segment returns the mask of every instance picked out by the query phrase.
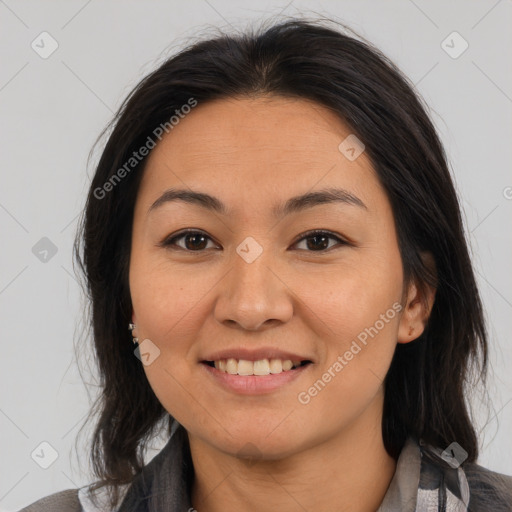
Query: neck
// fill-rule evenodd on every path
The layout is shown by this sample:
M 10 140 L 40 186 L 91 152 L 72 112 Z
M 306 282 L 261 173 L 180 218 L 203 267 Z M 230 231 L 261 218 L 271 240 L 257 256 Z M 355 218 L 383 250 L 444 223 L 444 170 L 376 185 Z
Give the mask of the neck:
M 333 436 L 310 448 L 279 460 L 258 460 L 251 463 L 217 450 L 210 445 L 188 433 L 195 475 L 191 494 L 192 506 L 199 512 L 226 512 L 242 510 L 253 512 L 266 512 L 270 507 L 285 512 L 312 510 L 319 512 L 340 511 L 375 512 L 383 500 L 396 469 L 396 461 L 385 451 L 381 428 L 383 395 L 378 395 L 374 403 L 350 425 L 342 429 Z

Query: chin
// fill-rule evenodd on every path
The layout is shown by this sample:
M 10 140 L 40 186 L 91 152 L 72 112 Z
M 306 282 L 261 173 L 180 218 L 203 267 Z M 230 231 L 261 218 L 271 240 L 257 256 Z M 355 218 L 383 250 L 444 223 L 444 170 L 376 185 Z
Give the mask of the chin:
M 293 432 L 288 431 L 278 432 L 279 428 L 272 432 L 273 427 L 275 430 L 276 424 L 270 429 L 259 429 L 247 427 L 237 433 L 230 430 L 231 436 L 227 435 L 221 439 L 211 439 L 210 443 L 218 449 L 232 456 L 242 459 L 246 459 L 250 462 L 258 460 L 276 460 L 283 459 L 299 451 L 304 439 L 298 439 L 299 435 L 295 436 Z

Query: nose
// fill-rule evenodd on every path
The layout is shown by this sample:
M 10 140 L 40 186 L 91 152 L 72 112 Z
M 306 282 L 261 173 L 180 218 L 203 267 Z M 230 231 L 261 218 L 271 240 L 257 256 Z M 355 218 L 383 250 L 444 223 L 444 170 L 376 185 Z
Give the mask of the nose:
M 271 251 L 264 251 L 257 259 L 249 263 L 237 254 L 231 268 L 218 285 L 218 295 L 215 305 L 215 316 L 218 322 L 222 323 L 229 327 L 252 331 L 261 330 L 263 326 L 272 327 L 289 321 L 293 314 L 293 294 L 282 271 L 280 272 L 271 257 L 266 255 Z

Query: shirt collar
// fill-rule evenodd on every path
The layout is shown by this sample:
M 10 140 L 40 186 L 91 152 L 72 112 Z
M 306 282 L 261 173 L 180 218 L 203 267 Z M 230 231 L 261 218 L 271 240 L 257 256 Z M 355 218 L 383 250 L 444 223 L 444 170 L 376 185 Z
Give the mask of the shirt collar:
M 419 444 L 410 436 L 406 441 L 399 456 L 396 467 L 395 473 L 391 481 L 383 501 L 376 512 L 395 512 L 399 510 L 402 512 L 412 512 L 416 511 L 417 492 L 419 484 L 421 468 L 421 453 Z
M 432 456 L 438 459 L 442 458 L 441 451 L 418 441 L 412 435 L 406 439 L 397 461 L 395 472 L 382 502 L 376 512 L 414 512 L 419 504 L 423 506 L 425 501 L 436 507 L 431 510 L 439 510 L 440 501 L 447 504 L 446 511 L 467 510 L 465 506 L 460 507 L 461 503 L 465 505 L 469 496 L 467 482 L 462 468 L 454 469 L 443 469 L 436 463 L 430 460 Z M 150 499 L 146 510 L 164 510 L 180 511 L 192 509 L 191 495 L 194 472 L 186 430 L 179 424 L 174 426 L 171 436 L 166 446 L 148 465 L 149 473 L 147 482 L 151 488 L 149 494 L 143 477 L 140 489 L 132 485 L 127 494 L 131 493 L 136 497 L 142 493 Z M 453 492 L 446 488 L 446 482 L 453 482 Z M 130 509 L 121 505 L 118 512 L 123 512 Z

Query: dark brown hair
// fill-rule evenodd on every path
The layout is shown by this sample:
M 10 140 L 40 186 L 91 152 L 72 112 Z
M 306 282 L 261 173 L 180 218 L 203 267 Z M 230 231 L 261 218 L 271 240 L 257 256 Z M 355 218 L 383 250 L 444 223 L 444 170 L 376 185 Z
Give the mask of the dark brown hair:
M 99 486 L 127 484 L 142 470 L 145 446 L 162 420 L 169 429 L 172 420 L 151 389 L 139 359 L 134 356 L 130 332 L 127 328 L 132 312 L 128 276 L 134 204 L 147 157 L 114 183 L 112 178 L 155 131 L 192 98 L 200 104 L 216 99 L 268 95 L 310 99 L 332 110 L 365 145 L 367 153 L 392 205 L 406 284 L 413 279 L 421 289 L 428 283 L 437 287 L 436 299 L 425 331 L 415 342 L 398 344 L 385 383 L 385 401 L 382 429 L 386 451 L 397 459 L 408 434 L 442 448 L 456 440 L 468 453 L 467 462 L 475 461 L 479 453 L 477 438 L 464 396 L 480 378 L 485 383 L 487 364 L 487 339 L 481 302 L 467 247 L 458 201 L 446 156 L 425 105 L 410 82 L 389 59 L 367 41 L 345 34 L 349 29 L 339 24 L 335 30 L 320 21 L 292 19 L 257 30 L 253 29 L 234 35 L 223 34 L 197 42 L 171 57 L 140 82 L 123 103 L 109 126 L 110 133 L 93 177 L 75 245 L 75 255 L 84 277 L 90 302 L 95 353 L 99 369 L 101 394 L 96 403 L 99 413 L 90 455 Z M 437 277 L 421 259 L 423 251 L 431 254 L 435 262 Z M 109 181 L 114 184 L 105 194 L 97 192 Z

